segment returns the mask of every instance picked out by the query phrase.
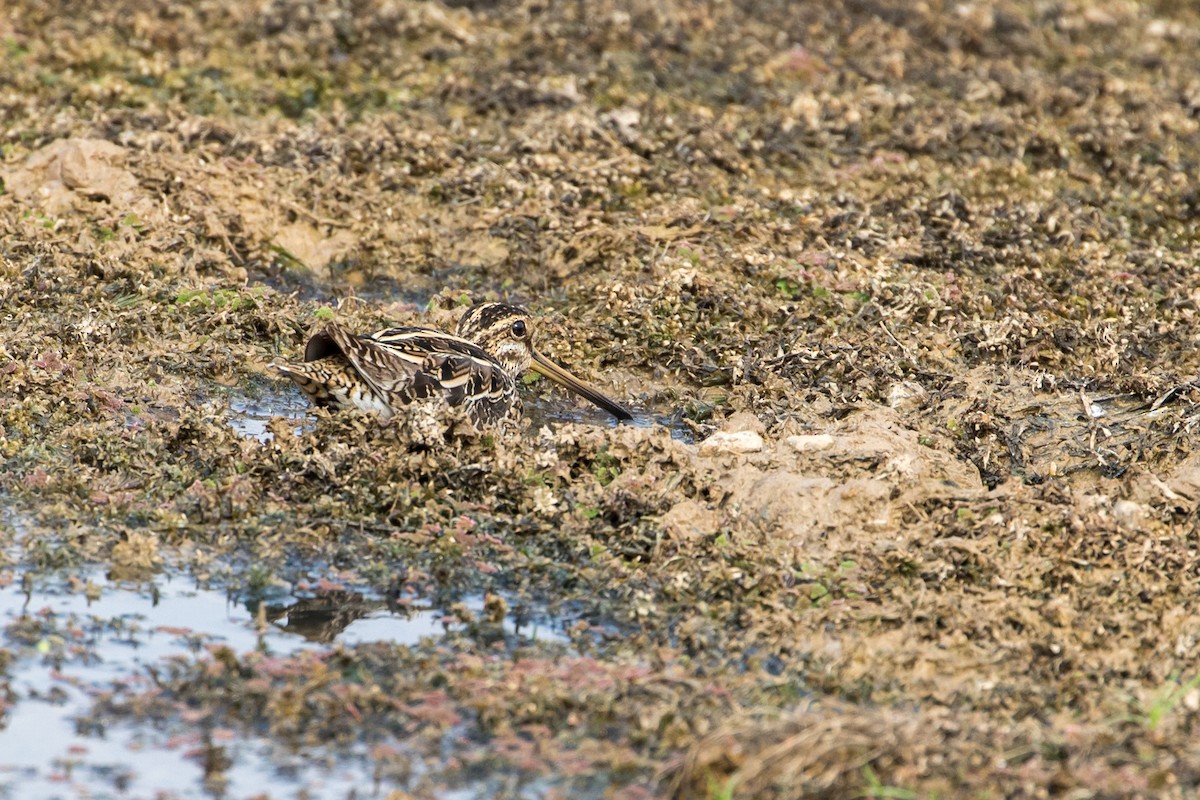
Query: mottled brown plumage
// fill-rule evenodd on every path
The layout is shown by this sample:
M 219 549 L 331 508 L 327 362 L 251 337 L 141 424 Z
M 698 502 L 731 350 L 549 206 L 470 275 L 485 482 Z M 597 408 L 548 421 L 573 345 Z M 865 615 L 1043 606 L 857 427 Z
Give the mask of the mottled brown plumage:
M 278 369 L 296 383 L 315 404 L 337 409 L 358 408 L 391 417 L 399 407 L 415 401 L 439 398 L 451 406 L 463 406 L 477 426 L 491 424 L 507 416 L 518 404 L 517 385 L 522 374 L 530 368 L 574 391 L 621 420 L 633 419 L 629 411 L 538 353 L 533 345 L 535 320 L 521 307 L 497 303 L 483 303 L 468 308 L 459 321 L 456 336 L 428 327 L 393 327 L 368 335 L 354 335 L 334 322 L 308 340 L 303 363 L 282 365 Z

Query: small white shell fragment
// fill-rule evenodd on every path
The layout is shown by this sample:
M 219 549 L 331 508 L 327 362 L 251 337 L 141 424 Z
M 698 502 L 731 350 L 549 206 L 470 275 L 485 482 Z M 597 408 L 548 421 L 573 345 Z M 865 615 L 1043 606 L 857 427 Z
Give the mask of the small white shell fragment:
M 921 407 L 928 398 L 928 392 L 920 385 L 911 381 L 902 381 L 891 384 L 888 391 L 888 404 L 891 408 L 899 410 L 914 410 Z
M 796 451 L 801 453 L 821 451 L 833 447 L 835 440 L 833 436 L 829 434 L 815 434 L 813 435 L 795 435 L 787 437 L 785 442 Z
M 1149 509 L 1140 503 L 1128 500 L 1119 500 L 1113 504 L 1112 511 L 1113 516 L 1123 525 L 1130 528 L 1138 528 L 1143 524 L 1148 515 Z
M 723 431 L 715 433 L 699 444 L 699 450 L 702 455 L 710 455 L 716 453 L 750 453 L 762 451 L 764 447 L 764 441 L 761 435 L 753 431 L 743 430 L 744 431 L 727 432 Z

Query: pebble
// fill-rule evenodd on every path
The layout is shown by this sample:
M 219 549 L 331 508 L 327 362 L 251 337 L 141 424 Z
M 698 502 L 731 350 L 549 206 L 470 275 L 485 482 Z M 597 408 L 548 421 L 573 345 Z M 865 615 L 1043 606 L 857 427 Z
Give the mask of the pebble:
M 790 436 L 784 441 L 790 446 L 798 452 L 815 452 L 831 448 L 834 444 L 835 440 L 833 436 L 829 434 L 817 434 L 813 435 L 796 435 Z
M 716 453 L 749 453 L 758 452 L 764 449 L 764 441 L 761 435 L 753 431 L 743 430 L 744 431 L 727 432 L 723 431 L 715 433 L 707 439 L 700 443 L 699 450 L 702 455 L 708 455 Z
M 1112 513 L 1118 522 L 1128 527 L 1135 528 L 1142 525 L 1147 516 L 1148 510 L 1146 506 L 1130 500 L 1120 500 L 1113 504 Z
M 928 400 L 928 392 L 918 384 L 910 381 L 903 381 L 891 384 L 887 394 L 888 404 L 891 408 L 901 411 L 916 411 Z

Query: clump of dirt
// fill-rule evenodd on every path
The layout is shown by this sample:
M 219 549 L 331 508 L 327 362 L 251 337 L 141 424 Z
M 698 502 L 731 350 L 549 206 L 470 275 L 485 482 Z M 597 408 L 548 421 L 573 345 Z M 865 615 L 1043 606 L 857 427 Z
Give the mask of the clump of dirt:
M 90 561 L 144 575 L 169 562 L 256 582 L 293 577 L 313 560 L 353 569 L 383 595 L 415 591 L 453 608 L 477 593 L 572 611 L 571 641 L 498 654 L 494 619 L 418 647 L 342 647 L 299 664 L 216 650 L 172 667 L 148 693 L 120 689 L 97 713 L 269 730 L 300 748 L 409 741 L 404 755 L 372 750 L 388 781 L 419 796 L 485 774 L 488 797 L 552 786 L 588 794 L 765 797 L 1079 793 L 1181 797 L 1193 792 L 1198 626 L 1186 612 L 1196 589 L 1198 260 L 1200 88 L 1191 68 L 1200 33 L 1196 10 L 1131 3 L 619 3 L 559 4 L 342 1 L 15 3 L 0 16 L 0 43 L 12 68 L 0 74 L 0 310 L 0 506 L 21 509 L 23 533 L 0 521 L 19 564 L 39 570 Z M 498 298 L 524 303 L 544 317 L 542 350 L 639 411 L 639 426 L 517 422 L 478 435 L 410 434 L 366 416 L 313 411 L 311 429 L 279 418 L 260 441 L 231 427 L 240 398 L 285 390 L 268 365 L 300 354 L 307 335 L 331 317 L 364 332 L 394 323 L 451 326 L 465 302 Z M 522 388 L 532 406 L 568 410 L 575 401 L 537 382 Z

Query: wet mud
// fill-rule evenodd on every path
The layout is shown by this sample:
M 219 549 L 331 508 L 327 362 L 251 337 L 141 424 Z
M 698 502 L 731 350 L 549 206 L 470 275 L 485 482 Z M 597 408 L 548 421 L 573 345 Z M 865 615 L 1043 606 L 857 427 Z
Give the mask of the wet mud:
M 1199 14 L 1171 4 L 1065 3 L 392 2 L 323 0 L 44 3 L 13 0 L 0 14 L 0 793 L 157 796 L 600 797 L 1191 797 L 1200 783 L 1197 570 L 1200 195 Z M 314 410 L 269 365 L 301 355 L 307 337 L 331 319 L 363 332 L 404 323 L 452 329 L 463 307 L 486 299 L 524 304 L 539 318 L 540 350 L 636 412 L 622 425 L 539 379 L 524 382 L 521 418 L 480 432 Z M 38 725 L 50 747 L 15 753 Z

